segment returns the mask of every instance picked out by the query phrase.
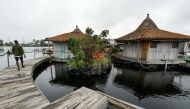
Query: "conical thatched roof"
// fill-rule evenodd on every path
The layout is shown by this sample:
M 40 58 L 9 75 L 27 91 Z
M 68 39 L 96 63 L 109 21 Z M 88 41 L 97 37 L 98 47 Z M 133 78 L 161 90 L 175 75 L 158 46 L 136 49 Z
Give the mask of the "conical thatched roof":
M 145 19 L 136 30 L 137 31 L 142 31 L 146 29 L 159 29 L 155 23 L 154 23 L 152 19 L 151 20 L 148 13 L 147 16 Z
M 59 42 L 66 42 L 71 38 L 79 38 L 85 35 L 78 27 L 77 25 L 76 27 L 72 32 L 66 33 L 59 35 L 51 37 L 45 39 L 46 41 Z
M 132 40 L 164 40 L 162 41 L 170 40 L 174 41 L 175 40 L 182 40 L 180 41 L 190 40 L 190 36 L 176 33 L 163 30 L 159 29 L 157 26 L 149 16 L 149 14 L 147 14 L 147 17 L 145 19 L 136 30 L 128 34 L 117 39 L 115 40 L 118 42 L 124 42 Z

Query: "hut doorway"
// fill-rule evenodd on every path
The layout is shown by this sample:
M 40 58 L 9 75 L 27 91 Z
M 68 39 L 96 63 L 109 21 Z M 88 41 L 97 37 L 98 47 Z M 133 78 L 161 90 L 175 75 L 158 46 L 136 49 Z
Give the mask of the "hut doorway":
M 143 42 L 142 43 L 141 56 L 142 61 L 143 60 L 146 60 L 147 59 L 147 55 L 149 46 L 149 42 L 145 41 Z

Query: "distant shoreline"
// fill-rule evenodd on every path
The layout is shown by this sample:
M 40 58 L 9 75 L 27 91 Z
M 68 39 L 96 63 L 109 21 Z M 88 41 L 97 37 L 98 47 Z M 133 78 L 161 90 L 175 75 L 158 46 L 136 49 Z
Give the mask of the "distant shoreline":
M 49 47 L 47 46 L 21 46 L 24 47 Z M 11 46 L 0 46 L 1 47 L 13 47 Z M 50 45 L 50 47 L 51 47 L 51 46 Z

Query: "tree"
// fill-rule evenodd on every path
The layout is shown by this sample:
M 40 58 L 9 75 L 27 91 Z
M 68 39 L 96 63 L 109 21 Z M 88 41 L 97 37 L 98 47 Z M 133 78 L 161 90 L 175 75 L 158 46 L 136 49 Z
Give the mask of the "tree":
M 102 36 L 105 37 L 109 34 L 109 31 L 107 30 L 102 32 L 102 34 L 98 35 L 93 35 L 94 31 L 92 28 L 88 27 L 86 29 L 86 35 L 83 37 L 79 39 L 73 38 L 69 40 L 69 48 L 72 52 L 74 54 L 75 58 L 70 62 L 71 66 L 73 65 L 75 69 L 76 68 L 79 67 L 82 62 L 83 66 L 91 66 L 95 63 L 93 62 L 101 62 L 101 60 L 103 57 L 103 52 L 102 52 L 105 47 L 106 47 L 106 43 L 105 42 L 103 37 L 102 39 Z M 98 61 L 93 58 L 97 57 L 96 59 L 100 60 Z
M 14 45 L 13 42 L 7 42 L 3 45 L 9 46 L 13 46 Z
M 40 41 L 40 46 L 45 46 L 45 43 L 43 39 L 41 40 Z
M 9 46 L 13 46 L 15 44 L 13 42 L 9 42 Z
M 84 58 L 84 54 L 80 47 L 80 41 L 79 40 L 75 38 L 71 38 L 70 40 L 69 38 L 69 44 L 68 42 L 69 48 L 74 55 L 75 56 L 74 59 L 69 62 L 69 65 L 70 63 L 73 68 L 80 68 L 85 66 Z
M 3 46 L 3 40 L 0 39 L 0 46 Z
M 87 27 L 86 30 L 86 35 L 92 36 L 94 32 L 95 31 L 91 29 L 93 28 Z
M 106 36 L 109 34 L 109 30 L 103 30 L 100 35 L 102 38 L 108 37 Z

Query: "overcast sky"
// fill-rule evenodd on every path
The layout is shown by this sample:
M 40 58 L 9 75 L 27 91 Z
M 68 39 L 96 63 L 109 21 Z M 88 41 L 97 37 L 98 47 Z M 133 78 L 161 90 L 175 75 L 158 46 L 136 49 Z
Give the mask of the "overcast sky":
M 63 33 L 73 31 L 77 24 L 84 33 L 86 27 L 90 27 L 94 29 L 95 33 L 99 34 L 103 29 L 107 29 L 110 31 L 109 38 L 117 38 L 127 34 L 135 30 L 146 17 L 146 14 L 149 13 L 151 18 L 157 25 L 161 29 L 184 34 L 190 35 L 190 1 L 188 0 L 130 0 L 0 0 L 0 39 L 3 39 L 5 41 L 13 41 L 16 39 L 21 42 L 25 41 L 26 42 L 32 41 L 32 39 L 43 39 L 47 37 L 52 36 L 58 35 Z

